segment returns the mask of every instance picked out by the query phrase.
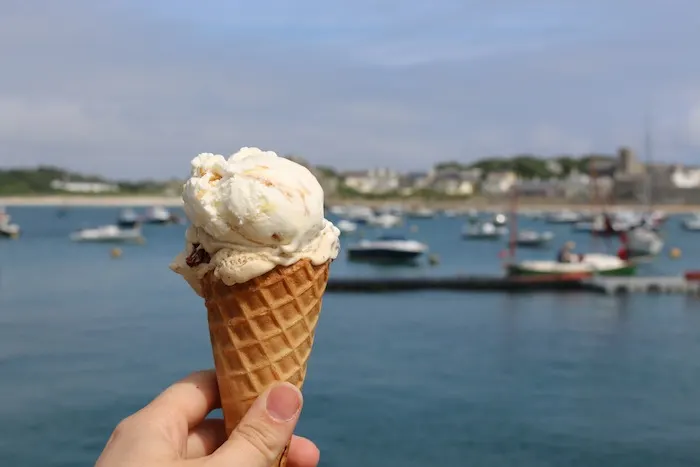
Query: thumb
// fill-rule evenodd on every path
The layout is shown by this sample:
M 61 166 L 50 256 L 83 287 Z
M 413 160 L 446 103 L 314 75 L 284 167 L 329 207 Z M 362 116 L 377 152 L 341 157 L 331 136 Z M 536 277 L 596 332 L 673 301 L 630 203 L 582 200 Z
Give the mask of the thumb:
M 213 466 L 224 466 L 269 467 L 283 451 L 290 440 L 299 417 L 303 401 L 300 391 L 290 383 L 277 383 L 271 387 L 256 400 L 229 438 L 213 455 Z

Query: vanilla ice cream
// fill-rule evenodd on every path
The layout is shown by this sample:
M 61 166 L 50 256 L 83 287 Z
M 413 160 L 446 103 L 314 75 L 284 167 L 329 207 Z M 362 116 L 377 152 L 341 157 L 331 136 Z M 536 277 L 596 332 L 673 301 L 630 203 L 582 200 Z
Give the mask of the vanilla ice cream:
M 303 166 L 269 151 L 245 147 L 227 159 L 220 155 L 204 153 L 193 159 L 191 176 L 184 186 L 183 199 L 185 212 L 191 224 L 187 231 L 185 250 L 171 263 L 171 269 L 183 276 L 200 295 L 200 281 L 206 273 L 213 270 L 216 276 L 227 285 L 245 282 L 273 269 L 278 265 L 288 266 L 305 257 L 315 264 L 321 264 L 336 258 L 339 250 L 339 230 L 324 217 L 324 196 L 322 188 L 311 172 Z

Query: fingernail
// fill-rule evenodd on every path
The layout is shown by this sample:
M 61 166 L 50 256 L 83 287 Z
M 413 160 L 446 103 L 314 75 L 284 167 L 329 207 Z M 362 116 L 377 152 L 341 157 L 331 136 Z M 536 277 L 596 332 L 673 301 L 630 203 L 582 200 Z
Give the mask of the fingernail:
M 295 417 L 299 411 L 301 406 L 301 394 L 297 388 L 288 383 L 282 383 L 272 388 L 268 395 L 266 403 L 266 408 L 269 415 L 277 421 L 284 422 L 289 421 Z

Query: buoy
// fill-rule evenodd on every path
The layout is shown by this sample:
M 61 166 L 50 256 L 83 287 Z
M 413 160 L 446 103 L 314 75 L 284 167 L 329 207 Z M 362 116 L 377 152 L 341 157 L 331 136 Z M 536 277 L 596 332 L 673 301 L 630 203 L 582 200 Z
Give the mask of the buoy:
M 440 262 L 439 256 L 435 254 L 431 254 L 428 258 L 429 264 L 432 266 L 438 265 Z
M 146 243 L 146 241 L 144 237 L 139 237 L 136 241 L 137 244 L 142 245 Z
M 680 249 L 680 248 L 675 247 L 670 250 L 669 255 L 672 259 L 676 259 L 680 258 L 682 253 Z
M 115 259 L 121 257 L 122 255 L 122 250 L 119 248 L 115 248 L 111 250 L 110 255 L 111 257 Z

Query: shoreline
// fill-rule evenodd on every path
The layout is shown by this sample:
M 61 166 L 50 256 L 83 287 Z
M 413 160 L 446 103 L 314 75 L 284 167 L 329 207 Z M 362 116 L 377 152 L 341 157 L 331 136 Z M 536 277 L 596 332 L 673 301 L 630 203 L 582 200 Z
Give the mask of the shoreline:
M 173 208 L 182 207 L 182 201 L 180 197 L 167 196 L 83 196 L 79 195 L 63 196 L 49 195 L 51 196 L 10 196 L 0 197 L 0 206 L 15 207 L 137 207 L 163 206 Z M 506 199 L 491 200 L 483 198 L 467 200 L 444 200 L 390 199 L 374 200 L 364 199 L 327 199 L 327 205 L 364 205 L 375 208 L 391 204 L 400 204 L 409 209 L 421 208 L 442 209 L 483 209 L 505 211 L 512 211 L 512 202 Z M 518 203 L 518 209 L 535 210 L 559 210 L 563 209 L 580 210 L 599 210 L 605 205 L 586 202 L 553 202 L 549 200 L 519 198 Z M 654 204 L 652 209 L 659 209 L 669 213 L 684 214 L 700 212 L 700 205 L 664 204 Z M 635 211 L 643 211 L 647 209 L 645 205 L 620 203 L 607 205 L 614 208 Z

